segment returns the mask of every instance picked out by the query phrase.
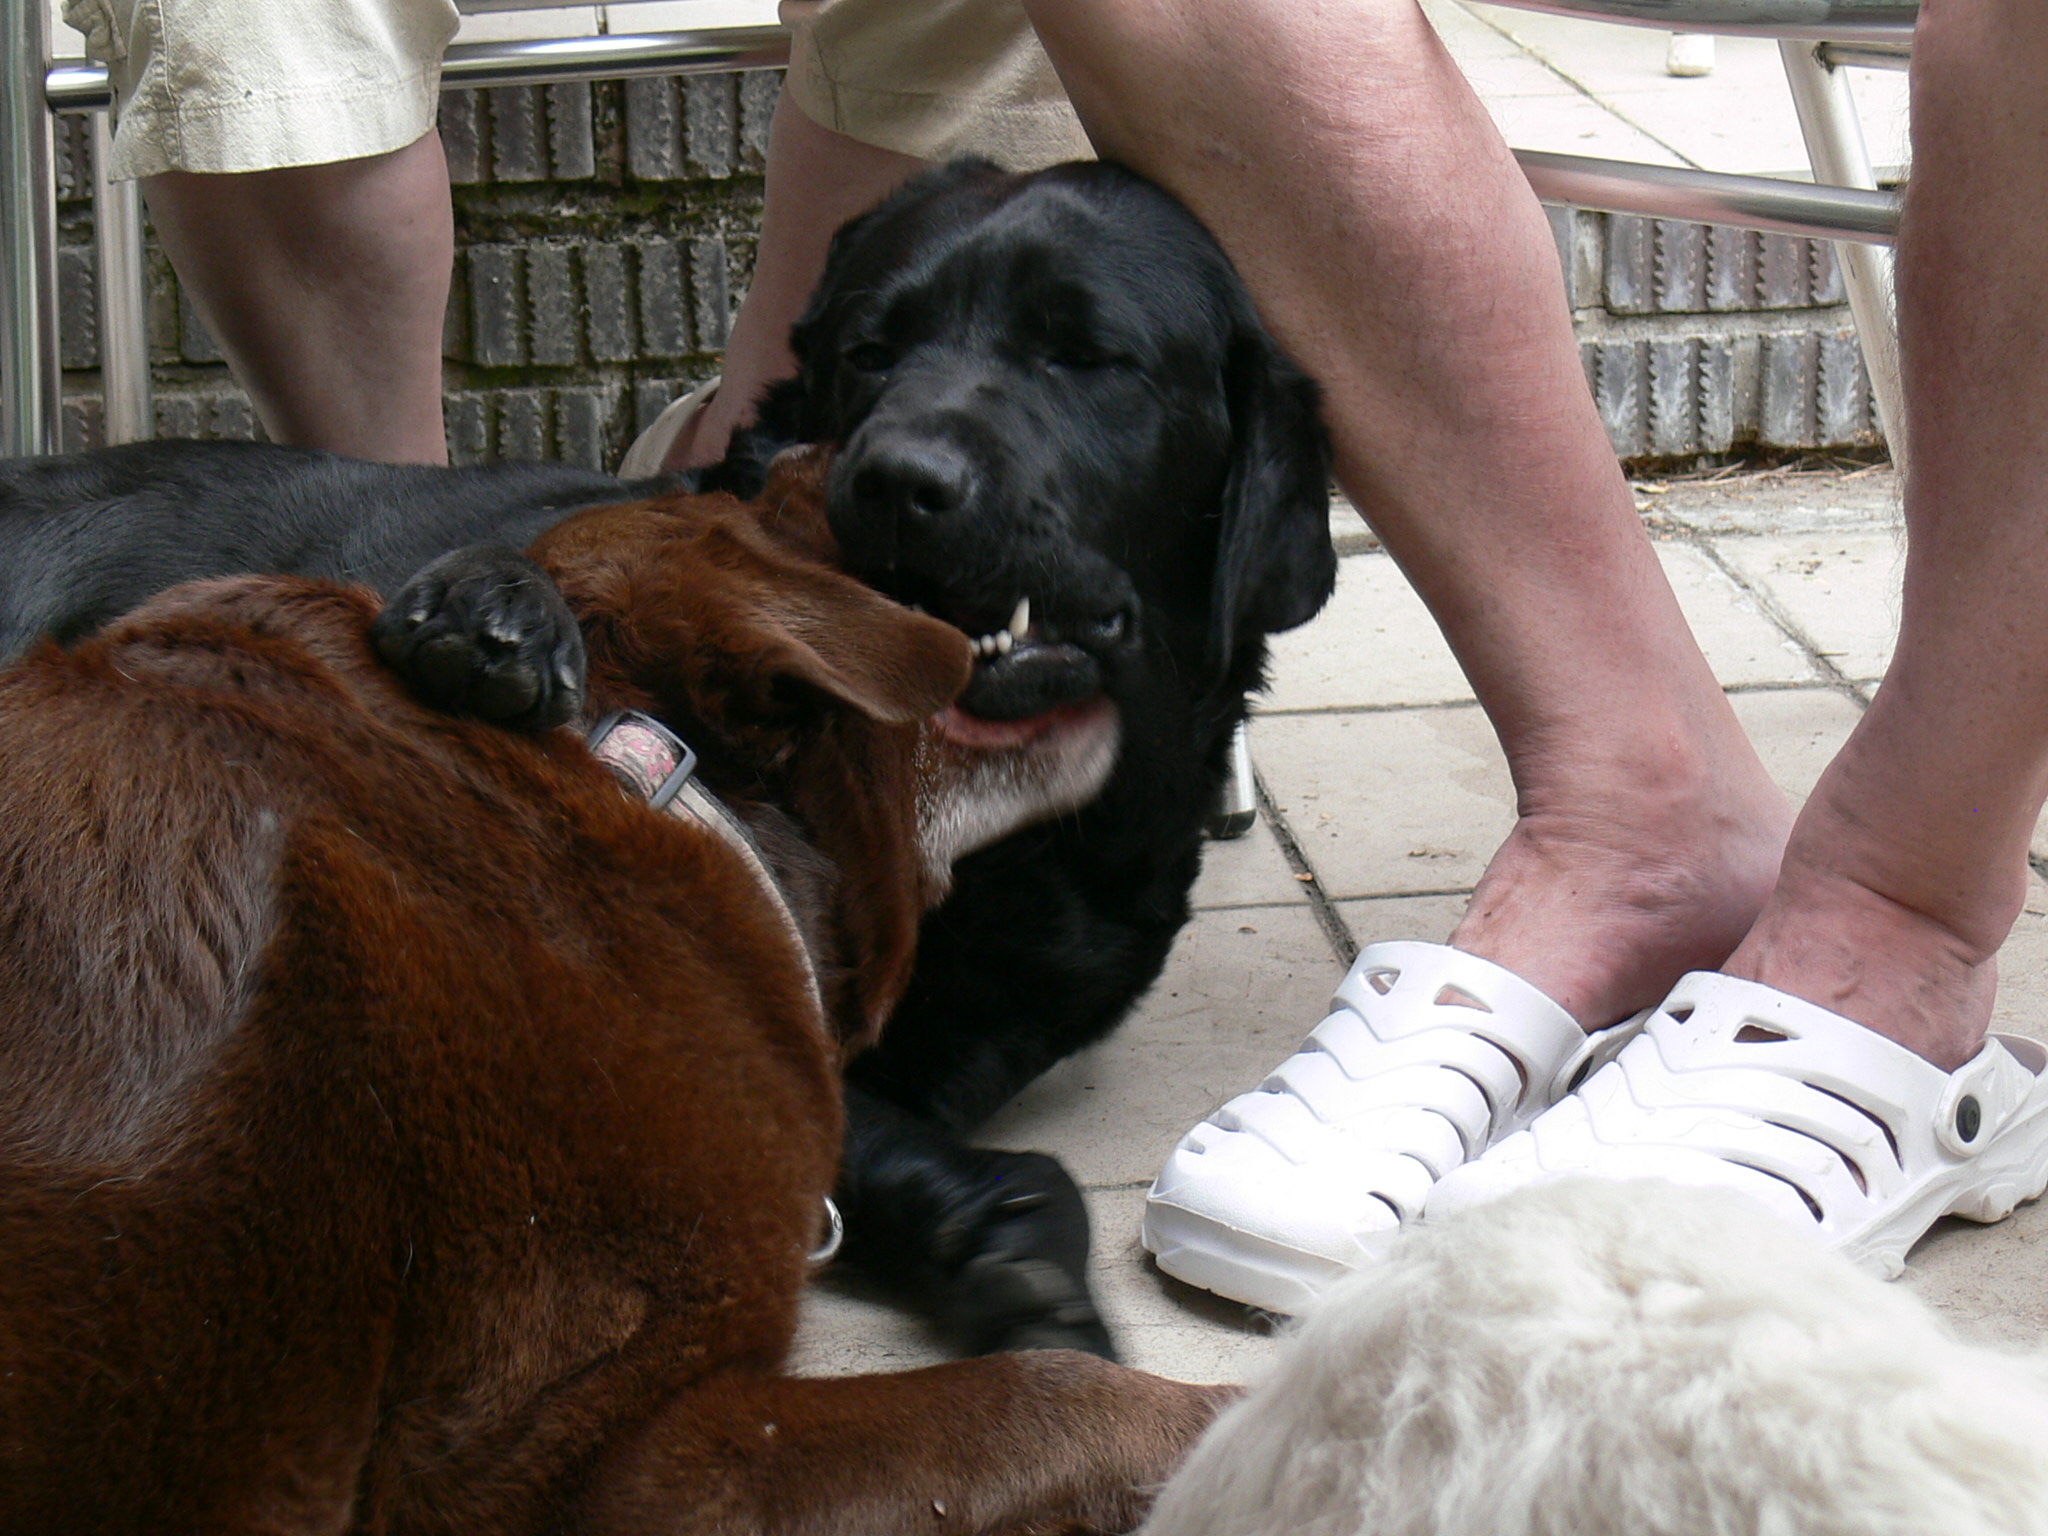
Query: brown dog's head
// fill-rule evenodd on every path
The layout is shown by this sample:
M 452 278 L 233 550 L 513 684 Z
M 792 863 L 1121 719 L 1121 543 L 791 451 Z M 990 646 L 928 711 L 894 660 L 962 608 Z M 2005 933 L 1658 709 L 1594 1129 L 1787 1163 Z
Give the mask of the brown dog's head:
M 582 512 L 542 537 L 531 549 L 581 619 L 588 651 L 592 710 L 641 709 L 670 725 L 699 755 L 699 778 L 750 825 L 792 896 L 824 986 L 828 1013 L 848 1047 L 871 1042 L 908 981 L 919 918 L 944 895 L 953 860 L 1027 823 L 1077 806 L 1098 791 L 1115 758 L 1115 713 L 1105 705 L 1033 732 L 978 733 L 950 707 L 972 674 L 971 644 L 958 628 L 894 602 L 840 570 L 821 495 L 828 456 L 802 449 L 779 461 L 764 497 L 749 505 L 724 496 L 680 496 Z

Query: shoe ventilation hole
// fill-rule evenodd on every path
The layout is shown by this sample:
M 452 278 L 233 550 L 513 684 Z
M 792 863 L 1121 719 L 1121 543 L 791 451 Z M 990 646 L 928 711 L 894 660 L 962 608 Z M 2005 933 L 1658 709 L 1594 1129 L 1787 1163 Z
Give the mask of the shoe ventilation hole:
M 1389 993 L 1398 980 L 1400 973 L 1398 969 L 1384 969 L 1367 972 L 1365 979 L 1368 985 L 1378 994 L 1383 996 Z
M 1496 1105 L 1485 1084 L 1469 1072 L 1457 1066 L 1446 1063 L 1440 1069 L 1467 1080 L 1479 1094 L 1482 1102 L 1486 1106 L 1489 1117 L 1489 1129 L 1505 1115 L 1506 1107 Z M 1476 1156 L 1484 1150 L 1484 1146 L 1476 1148 L 1466 1143 L 1466 1155 L 1468 1159 Z M 1526 1093 L 1527 1083 L 1526 1074 L 1522 1072 L 1522 1088 Z M 1518 1074 L 1522 1071 L 1520 1064 L 1516 1063 Z M 1465 1134 L 1460 1130 L 1461 1140 Z
M 1782 1031 L 1769 1028 L 1753 1023 L 1747 1023 L 1733 1036 L 1737 1043 L 1772 1043 L 1788 1041 L 1791 1037 Z
M 1859 1164 L 1851 1157 L 1819 1138 L 1797 1128 L 1772 1120 L 1765 1123 L 1789 1134 L 1796 1135 L 1815 1141 L 1845 1166 L 1855 1181 L 1861 1193 L 1869 1194 L 1868 1182 Z
M 1729 1159 L 1732 1165 L 1741 1167 L 1782 1184 L 1796 1193 L 1808 1209 L 1816 1225 L 1824 1221 L 1822 1209 L 1817 1200 L 1801 1186 L 1782 1176 L 1751 1164 Z
M 1492 1013 L 1490 1006 L 1465 990 L 1452 985 L 1445 985 L 1434 999 L 1435 1005 L 1441 1007 L 1462 1007 L 1486 1013 Z
M 1806 1087 L 1855 1111 L 1873 1124 L 1883 1136 L 1895 1163 L 1900 1161 L 1899 1147 L 1892 1128 L 1885 1120 L 1864 1106 L 1842 1095 L 1806 1082 Z
M 1676 1022 L 1681 1024 L 1687 1022 L 1693 1014 L 1694 1010 L 1693 1005 L 1685 1005 L 1665 1010 L 1669 1017 Z

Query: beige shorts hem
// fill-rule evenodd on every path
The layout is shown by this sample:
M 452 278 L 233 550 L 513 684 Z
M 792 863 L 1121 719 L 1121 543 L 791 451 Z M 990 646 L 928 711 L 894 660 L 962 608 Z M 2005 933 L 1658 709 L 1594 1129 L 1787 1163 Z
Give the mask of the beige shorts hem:
M 146 91 L 121 108 L 109 170 L 113 179 L 132 179 L 173 171 L 231 174 L 366 158 L 401 149 L 423 137 L 434 126 L 439 102 L 439 68 L 401 81 L 232 103 L 183 103 Z
M 792 30 L 792 56 L 785 89 L 792 102 L 818 125 L 868 144 L 929 161 L 977 153 L 1018 171 L 1093 155 L 1092 149 L 1016 0 L 930 0 L 920 8 L 895 0 L 782 0 L 781 17 Z

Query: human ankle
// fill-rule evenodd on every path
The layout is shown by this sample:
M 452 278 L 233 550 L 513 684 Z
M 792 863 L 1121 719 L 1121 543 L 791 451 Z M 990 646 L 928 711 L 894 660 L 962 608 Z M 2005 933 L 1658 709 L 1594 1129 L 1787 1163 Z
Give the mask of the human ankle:
M 1936 918 L 1841 874 L 1803 868 L 1790 856 L 1778 887 L 1751 931 L 1721 969 L 1731 975 L 1760 982 L 1834 1011 L 1915 1052 L 1944 1070 L 1953 1070 L 1975 1055 L 1989 1026 L 1996 989 L 1996 952 Z

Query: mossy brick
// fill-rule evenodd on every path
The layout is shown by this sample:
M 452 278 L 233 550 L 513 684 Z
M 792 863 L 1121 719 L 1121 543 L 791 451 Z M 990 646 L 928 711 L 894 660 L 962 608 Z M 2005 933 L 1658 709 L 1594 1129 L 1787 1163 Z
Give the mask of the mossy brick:
M 738 144 L 740 169 L 757 174 L 765 169 L 771 123 L 782 90 L 783 72 L 779 70 L 753 70 L 740 73 L 738 84 Z
M 539 389 L 508 389 L 499 394 L 496 400 L 496 457 L 502 460 L 540 461 L 550 457 L 548 409 L 545 392 Z
M 1761 307 L 1775 309 L 1803 307 L 1808 301 L 1810 292 L 1810 255 L 1807 242 L 1796 237 L 1773 233 L 1760 235 L 1758 271 L 1758 301 Z
M 1726 339 L 1701 338 L 1698 345 L 1699 450 L 1705 452 L 1718 453 L 1728 451 L 1734 445 L 1736 430 L 1736 356 L 1734 344 Z
M 582 246 L 580 252 L 587 320 L 587 336 L 591 357 L 600 362 L 628 362 L 636 356 L 636 325 L 626 248 L 618 243 L 593 243 Z
M 553 179 L 560 181 L 586 180 L 594 176 L 596 163 L 591 88 L 586 82 L 550 85 L 546 89 L 546 117 L 549 162 Z
M 523 252 L 520 247 L 503 244 L 472 245 L 468 254 L 468 280 L 472 361 L 484 366 L 513 366 L 527 362 L 526 350 Z
M 444 399 L 444 419 L 450 462 L 459 466 L 484 462 L 492 456 L 490 402 L 484 393 L 476 391 L 449 392 Z
M 1690 221 L 1654 220 L 1653 252 L 1654 288 L 1653 298 L 1656 310 L 1665 313 L 1695 313 L 1705 310 L 1706 226 Z
M 690 283 L 695 350 L 704 351 L 722 350 L 726 344 L 730 322 L 731 304 L 728 253 L 723 240 L 713 237 L 693 239 L 689 244 Z
M 1843 272 L 1834 243 L 1826 240 L 1812 240 L 1807 242 L 1810 254 L 1808 302 L 1815 306 L 1832 305 L 1846 302 L 1847 295 Z
M 1705 242 L 1704 305 L 1709 312 L 1732 312 L 1755 308 L 1758 280 L 1758 239 L 1755 232 L 1730 226 L 1708 226 Z
M 1698 380 L 1695 360 L 1697 343 L 1691 338 L 1654 339 L 1646 344 L 1647 382 L 1645 436 L 1648 452 L 1657 456 L 1676 456 L 1699 451 L 1698 414 Z
M 1648 313 L 1654 311 L 1654 236 L 1650 220 L 1633 216 L 1612 216 L 1608 217 L 1604 281 L 1605 307 L 1617 314 Z
M 1819 334 L 1816 341 L 1815 436 L 1819 444 L 1838 444 L 1868 441 L 1874 437 L 1868 378 L 1860 345 L 1853 330 Z
M 500 87 L 488 93 L 491 122 L 491 179 L 511 183 L 545 181 L 548 172 L 542 88 L 535 86 Z
M 160 438 L 199 438 L 203 415 L 200 402 L 191 394 L 158 392 L 154 398 L 155 437 Z
M 683 386 L 675 381 L 659 380 L 641 380 L 633 384 L 630 403 L 632 432 L 635 437 L 652 425 L 661 412 L 674 399 L 686 391 Z
M 1764 445 L 1785 448 L 1801 448 L 1815 446 L 1813 413 L 1816 391 L 1818 341 L 1811 333 L 1803 331 L 1765 335 L 1762 348 L 1758 434 Z
M 638 78 L 625 81 L 627 171 L 633 178 L 645 180 L 674 180 L 683 177 L 682 110 L 677 81 L 672 78 Z
M 65 397 L 61 405 L 60 450 L 67 453 L 89 451 L 105 446 L 103 401 L 100 395 L 74 395 Z
M 738 145 L 738 93 L 733 75 L 722 73 L 688 78 L 682 82 L 685 173 L 693 177 L 724 179 L 735 173 Z
M 98 366 L 98 307 L 94 254 L 91 247 L 66 245 L 59 248 L 57 269 L 59 365 L 71 370 Z
M 529 246 L 526 255 L 526 290 L 529 312 L 527 352 L 530 363 L 565 367 L 578 361 L 581 305 L 576 290 L 570 249 L 561 245 Z
M 564 462 L 598 470 L 608 468 L 609 447 L 607 438 L 611 402 L 606 391 L 592 387 L 565 389 L 555 391 L 556 457 Z
M 439 127 L 452 185 L 471 185 L 485 181 L 489 160 L 486 115 L 478 91 L 457 90 L 443 93 L 439 110 Z
M 1608 340 L 1594 343 L 1594 394 L 1597 407 L 1616 452 L 1625 457 L 1642 455 L 1647 449 L 1646 365 L 1641 346 L 1630 340 Z
M 209 397 L 207 434 L 215 439 L 229 441 L 252 441 L 258 437 L 257 423 L 253 408 L 247 397 L 238 390 L 227 390 Z
M 91 199 L 94 190 L 91 160 L 91 119 L 84 115 L 60 114 L 54 120 L 53 166 L 57 198 L 61 201 Z
M 692 350 L 682 252 L 674 240 L 654 239 L 637 243 L 639 315 L 642 357 L 661 358 L 685 356 Z

